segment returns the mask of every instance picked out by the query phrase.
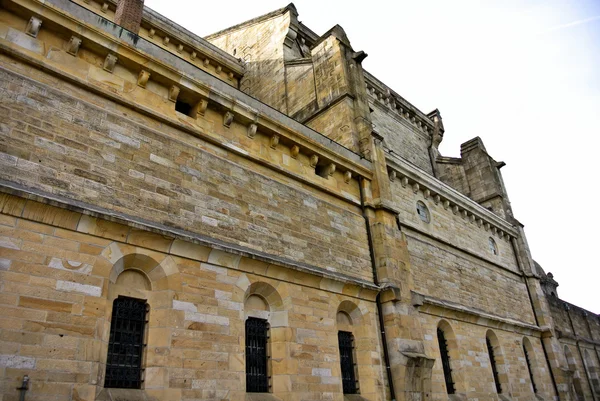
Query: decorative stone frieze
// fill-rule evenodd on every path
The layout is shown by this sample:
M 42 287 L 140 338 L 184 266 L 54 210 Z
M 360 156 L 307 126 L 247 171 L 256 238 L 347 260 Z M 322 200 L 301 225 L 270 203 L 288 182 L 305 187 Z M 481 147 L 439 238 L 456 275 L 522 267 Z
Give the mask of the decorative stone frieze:
M 25 32 L 26 34 L 35 38 L 38 34 L 42 24 L 42 22 L 39 18 L 33 17 L 31 17 L 26 27 Z
M 106 57 L 104 62 L 103 65 L 103 69 L 111 73 L 113 72 L 118 59 L 114 54 L 109 53 Z
M 72 54 L 70 55 L 76 56 L 80 47 L 82 42 L 81 38 L 74 36 L 72 36 L 69 41 L 67 45 L 67 53 Z

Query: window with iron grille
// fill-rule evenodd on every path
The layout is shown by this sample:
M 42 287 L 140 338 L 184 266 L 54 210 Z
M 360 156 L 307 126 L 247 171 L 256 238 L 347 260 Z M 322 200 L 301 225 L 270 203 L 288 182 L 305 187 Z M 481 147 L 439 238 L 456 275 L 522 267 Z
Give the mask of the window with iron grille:
M 147 310 L 147 301 L 126 297 L 118 297 L 113 303 L 105 380 L 105 387 L 112 388 L 122 388 L 137 389 L 141 388 L 142 378 L 142 361 L 144 345 L 144 338 Z
M 251 317 L 246 320 L 245 326 L 246 376 L 246 392 L 268 392 L 269 388 L 269 379 L 267 369 L 267 357 L 268 325 L 266 320 Z
M 454 383 L 452 379 L 452 371 L 450 365 L 450 359 L 448 349 L 447 342 L 444 331 L 440 328 L 437 329 L 437 334 L 443 369 L 445 381 L 446 386 L 448 394 L 455 394 L 455 388 Z
M 535 383 L 532 369 L 528 352 L 526 347 L 524 343 L 523 345 L 523 349 L 530 378 L 534 393 L 537 393 L 537 388 Z
M 495 356 L 493 347 L 489 338 L 486 338 L 486 343 L 488 350 L 489 357 L 492 369 L 495 384 L 497 393 L 502 393 L 502 389 L 501 384 L 499 380 L 498 372 L 496 364 Z
M 343 394 L 357 394 L 357 389 L 355 375 L 355 370 L 353 354 L 353 335 L 349 332 L 339 331 L 338 334 L 341 370 L 343 389 Z

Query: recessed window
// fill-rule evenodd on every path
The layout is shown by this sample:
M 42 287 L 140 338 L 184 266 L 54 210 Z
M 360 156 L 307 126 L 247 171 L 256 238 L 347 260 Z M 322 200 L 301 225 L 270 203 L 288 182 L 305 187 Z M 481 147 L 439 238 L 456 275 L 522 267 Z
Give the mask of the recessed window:
M 338 338 L 340 357 L 341 372 L 342 376 L 343 392 L 345 394 L 357 394 L 357 387 L 356 385 L 354 357 L 353 335 L 351 332 L 339 331 L 338 334 Z
M 147 302 L 142 300 L 121 296 L 114 300 L 111 322 L 105 378 L 105 388 L 119 388 L 140 389 L 142 381 L 142 360 L 144 345 L 144 338 L 147 310 Z
M 494 255 L 498 255 L 498 250 L 497 245 L 495 241 L 492 237 L 489 237 L 488 242 L 490 252 Z
M 246 343 L 245 347 L 246 353 L 246 392 L 257 392 L 261 393 L 268 392 L 269 386 L 267 368 L 267 358 L 268 325 L 267 320 L 249 317 L 246 321 L 245 326 L 245 333 Z
M 418 201 L 416 207 L 417 213 L 422 221 L 426 223 L 430 223 L 430 214 L 428 209 L 424 203 L 422 201 Z
M 191 112 L 192 108 L 192 105 L 186 102 L 182 101 L 178 99 L 176 102 L 175 106 L 175 110 L 178 112 L 189 116 Z

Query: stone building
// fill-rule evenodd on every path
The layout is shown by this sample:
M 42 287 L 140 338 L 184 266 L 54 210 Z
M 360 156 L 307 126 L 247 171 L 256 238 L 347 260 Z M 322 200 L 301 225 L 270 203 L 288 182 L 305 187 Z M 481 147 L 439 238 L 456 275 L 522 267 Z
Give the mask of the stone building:
M 521 224 L 513 215 L 499 169 L 504 165 L 489 156 L 480 137 L 461 145 L 461 158 L 443 157 L 437 149 L 445 133 L 440 111 L 423 113 L 360 66 L 367 54 L 354 49 L 340 25 L 319 36 L 300 22 L 293 4 L 202 39 L 144 6 L 142 0 L 1 0 L 0 15 L 0 400 L 120 400 L 411 400 L 599 400 L 600 317 L 558 300 L 555 280 L 533 261 Z

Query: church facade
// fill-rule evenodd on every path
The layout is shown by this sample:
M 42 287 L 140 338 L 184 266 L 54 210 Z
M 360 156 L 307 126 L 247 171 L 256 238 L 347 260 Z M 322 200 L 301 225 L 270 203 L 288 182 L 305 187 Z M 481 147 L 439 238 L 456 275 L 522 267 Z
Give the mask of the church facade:
M 513 215 L 500 170 L 503 164 L 490 157 L 479 137 L 462 144 L 460 158 L 443 157 L 437 149 L 446 131 L 439 110 L 424 113 L 361 67 L 367 53 L 354 49 L 340 25 L 319 36 L 300 22 L 293 4 L 202 39 L 135 0 L 1 0 L 0 15 L 0 400 L 161 400 L 352 400 L 600 400 L 600 316 L 559 300 L 556 280 L 532 260 L 523 227 Z

